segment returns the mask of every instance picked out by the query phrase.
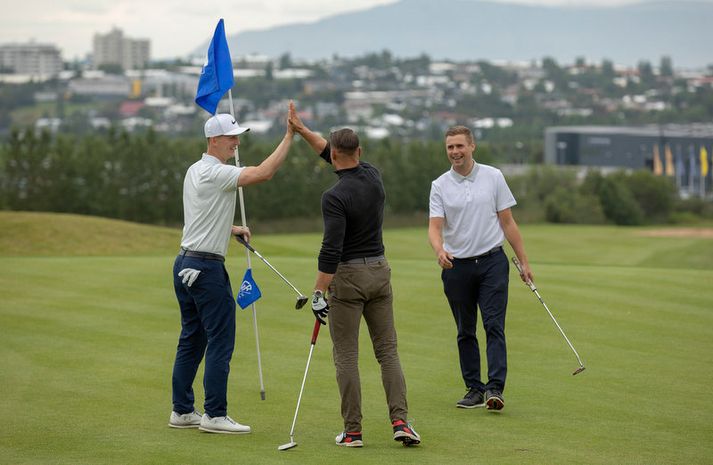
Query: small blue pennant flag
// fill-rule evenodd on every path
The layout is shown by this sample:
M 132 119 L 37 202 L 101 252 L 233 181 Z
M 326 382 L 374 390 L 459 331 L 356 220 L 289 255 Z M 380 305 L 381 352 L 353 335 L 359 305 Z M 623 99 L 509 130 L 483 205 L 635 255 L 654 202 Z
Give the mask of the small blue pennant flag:
M 252 270 L 248 268 L 245 274 L 240 287 L 236 301 L 241 308 L 244 309 L 256 301 L 261 297 L 261 292 L 252 276 Z
M 202 70 L 199 81 L 196 95 L 195 102 L 211 114 L 215 114 L 219 102 L 225 93 L 233 87 L 234 82 L 232 62 L 225 34 L 223 19 L 220 19 L 217 25 L 207 53 L 207 58 Z

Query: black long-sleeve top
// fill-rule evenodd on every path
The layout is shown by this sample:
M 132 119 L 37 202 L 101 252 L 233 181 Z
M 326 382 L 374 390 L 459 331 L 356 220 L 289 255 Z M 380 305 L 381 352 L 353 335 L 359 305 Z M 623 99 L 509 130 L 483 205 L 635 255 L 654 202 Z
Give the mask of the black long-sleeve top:
M 335 171 L 339 178 L 336 184 L 323 193 L 321 205 L 324 224 L 324 235 L 318 261 L 318 271 L 334 275 L 339 263 L 351 259 L 384 255 L 382 233 L 383 214 L 385 194 L 380 172 L 371 164 L 360 161 L 357 167 Z M 331 164 L 330 147 L 329 142 L 319 156 Z

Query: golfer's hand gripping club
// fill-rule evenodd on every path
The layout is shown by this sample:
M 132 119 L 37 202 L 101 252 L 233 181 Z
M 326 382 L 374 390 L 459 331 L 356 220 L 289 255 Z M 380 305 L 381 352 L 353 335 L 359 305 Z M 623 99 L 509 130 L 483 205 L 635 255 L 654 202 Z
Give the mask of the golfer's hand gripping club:
M 326 319 L 329 311 L 329 306 L 326 300 L 325 300 L 323 292 L 319 290 L 315 290 L 312 296 L 311 306 L 316 319 L 323 325 L 327 324 L 325 320 Z
M 520 276 L 524 276 L 524 272 L 522 267 L 517 257 L 512 257 L 512 261 L 513 263 L 516 267 L 520 275 Z M 526 283 L 530 288 L 533 292 L 537 290 L 536 286 L 534 284 L 531 280 L 527 279 Z

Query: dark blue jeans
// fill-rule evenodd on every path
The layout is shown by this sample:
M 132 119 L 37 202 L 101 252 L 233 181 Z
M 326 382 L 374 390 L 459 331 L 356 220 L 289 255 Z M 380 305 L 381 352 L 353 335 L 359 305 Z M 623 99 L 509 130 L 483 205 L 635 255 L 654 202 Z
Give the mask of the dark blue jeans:
M 178 255 L 175 261 L 173 269 L 175 293 L 180 307 L 182 328 L 178 343 L 172 378 L 173 398 L 173 410 L 180 414 L 188 413 L 194 411 L 194 400 L 193 383 L 199 365 L 205 354 L 204 386 L 205 398 L 204 411 L 211 417 L 227 415 L 227 386 L 231 360 L 235 342 L 235 314 L 236 306 L 227 272 L 222 261 Z M 182 283 L 182 279 L 176 274 L 186 267 L 201 270 L 200 274 L 190 288 Z
M 453 268 L 442 271 L 444 290 L 457 326 L 457 340 L 460 363 L 463 379 L 467 387 L 483 391 L 489 389 L 504 391 L 507 372 L 507 355 L 504 328 L 508 295 L 509 273 L 509 265 L 506 254 L 501 251 L 480 259 L 454 259 Z M 479 346 L 476 335 L 477 311 L 479 307 L 486 336 L 486 347 L 488 371 L 487 385 L 482 382 Z

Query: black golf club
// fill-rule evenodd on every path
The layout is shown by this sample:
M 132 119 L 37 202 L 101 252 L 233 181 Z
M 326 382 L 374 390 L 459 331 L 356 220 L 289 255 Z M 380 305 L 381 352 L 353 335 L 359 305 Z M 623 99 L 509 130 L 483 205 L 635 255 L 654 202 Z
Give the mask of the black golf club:
M 299 409 L 307 375 L 313 352 L 321 325 L 319 320 L 315 319 L 315 322 L 312 335 L 310 349 L 308 358 L 302 382 L 298 398 L 295 412 L 290 433 L 290 442 L 282 445 L 278 446 L 278 450 L 283 451 L 296 447 L 298 445 L 294 440 L 294 432 Z
M 579 363 L 579 367 L 573 372 L 573 376 L 578 374 L 585 370 L 585 366 L 583 364 L 579 355 L 574 347 L 567 337 L 555 318 L 541 297 L 535 286 L 529 279 L 526 283 L 536 296 L 542 304 L 557 327 L 567 343 L 571 349 L 574 353 Z M 520 263 L 517 257 L 512 256 L 512 261 L 516 267 L 518 271 L 521 276 L 523 275 L 523 271 Z
M 301 309 L 305 305 L 309 298 L 303 294 L 290 282 L 275 268 L 256 250 L 240 235 L 235 235 L 236 239 L 248 249 L 261 259 L 269 268 L 273 271 L 287 284 L 296 292 L 298 296 L 295 306 L 296 309 Z

